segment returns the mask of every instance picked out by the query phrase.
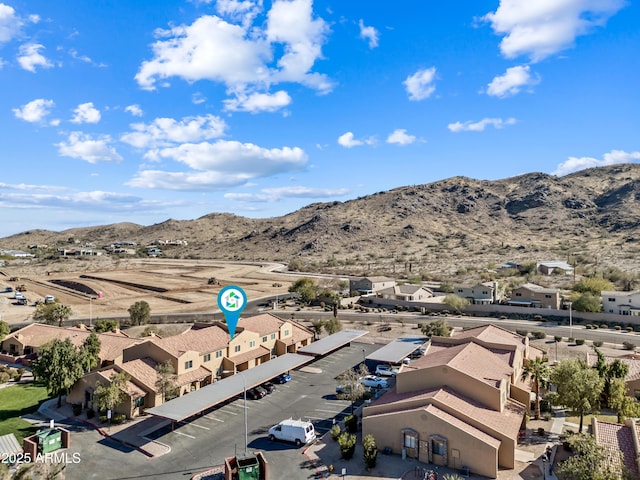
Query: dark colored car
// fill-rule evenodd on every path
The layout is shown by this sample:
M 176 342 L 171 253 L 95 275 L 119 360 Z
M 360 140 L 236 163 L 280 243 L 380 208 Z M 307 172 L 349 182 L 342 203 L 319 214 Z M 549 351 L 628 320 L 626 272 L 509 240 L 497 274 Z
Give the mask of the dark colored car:
M 256 387 L 251 389 L 247 390 L 247 397 L 251 399 L 255 400 L 263 398 L 266 394 L 265 390 L 259 387 Z
M 284 373 L 274 378 L 274 382 L 279 384 L 283 384 L 288 382 L 291 380 L 291 376 L 287 373 Z
M 265 389 L 268 392 L 266 393 L 271 393 L 275 391 L 276 389 L 275 385 L 271 382 L 267 382 L 261 385 L 261 387 Z

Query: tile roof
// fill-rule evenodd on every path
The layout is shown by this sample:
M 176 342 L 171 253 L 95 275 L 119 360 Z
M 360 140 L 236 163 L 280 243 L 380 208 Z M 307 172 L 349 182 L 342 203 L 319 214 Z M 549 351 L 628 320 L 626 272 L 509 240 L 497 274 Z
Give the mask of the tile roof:
M 148 393 L 141 389 L 130 380 L 125 384 L 125 388 L 124 390 L 130 397 L 135 398 L 144 397 Z M 119 373 L 117 369 L 112 367 L 101 371 L 97 372 L 100 377 L 101 377 L 109 383 L 110 383 L 112 377 L 118 373 Z
M 513 290 L 517 290 L 523 288 L 532 291 L 540 293 L 559 293 L 559 289 L 547 288 L 534 284 L 530 283 L 526 283 L 518 287 Z
M 520 350 L 524 350 L 526 347 L 526 338 L 522 336 L 492 324 L 491 324 L 460 331 L 454 331 L 451 336 L 454 338 L 475 338 L 490 343 L 514 345 Z
M 212 371 L 202 366 L 185 373 L 178 375 L 176 382 L 178 386 L 182 386 L 191 383 L 195 381 L 200 381 L 212 375 Z
M 260 357 L 264 355 L 270 355 L 271 351 L 267 348 L 263 346 L 259 346 L 249 351 L 229 358 L 233 362 L 237 365 Z
M 435 404 L 430 404 L 425 409 L 425 410 L 449 424 L 477 438 L 483 442 L 492 446 L 497 449 L 500 447 L 501 441 L 498 439 L 488 434 L 439 408 Z
M 618 452 L 622 452 L 622 460 L 625 466 L 632 474 L 634 478 L 638 478 L 639 472 L 636 461 L 637 453 L 634 444 L 632 428 L 626 425 L 616 424 L 601 421 L 597 420 L 596 439 L 597 444 L 602 446 L 610 452 L 609 461 L 619 464 Z M 633 428 L 638 428 L 635 423 Z
M 229 340 L 229 334 L 224 329 L 217 325 L 213 325 L 208 327 L 199 329 L 190 329 L 178 335 L 162 338 L 153 337 L 149 340 L 156 344 L 168 352 L 177 357 L 188 351 L 196 351 L 202 354 L 209 353 L 226 348 Z
M 287 321 L 270 313 L 261 314 L 249 317 L 241 317 L 238 321 L 238 326 L 252 332 L 254 332 L 262 336 L 267 334 L 279 332 L 280 327 Z
M 146 356 L 145 358 L 132 360 L 119 365 L 121 369 L 129 374 L 133 378 L 142 383 L 145 387 L 154 392 L 158 391 L 156 384 L 158 376 L 156 369 L 157 363 L 152 359 Z

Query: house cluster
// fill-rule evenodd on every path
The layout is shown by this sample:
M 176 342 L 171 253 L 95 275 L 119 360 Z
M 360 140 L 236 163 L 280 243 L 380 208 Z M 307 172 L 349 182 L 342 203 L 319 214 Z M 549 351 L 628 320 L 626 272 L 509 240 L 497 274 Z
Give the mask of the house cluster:
M 464 331 L 454 332 L 451 337 L 432 337 L 424 356 L 404 366 L 396 376 L 396 386 L 364 408 L 362 421 L 363 435 L 371 434 L 397 453 L 404 452 L 409 457 L 424 462 L 456 469 L 468 467 L 471 472 L 493 478 L 497 477 L 499 468 L 514 469 L 518 436 L 529 408 L 531 397 L 530 385 L 521 378 L 524 365 L 531 360 L 543 356 L 543 351 L 529 345 L 528 339 L 493 325 L 487 325 Z
M 143 409 L 160 405 L 164 400 L 158 385 L 159 374 L 156 367 L 166 362 L 170 363 L 176 376 L 175 381 L 179 397 L 199 389 L 225 376 L 225 372 L 242 371 L 259 365 L 285 353 L 293 353 L 312 342 L 314 333 L 295 321 L 282 319 L 272 314 L 262 314 L 256 316 L 239 319 L 235 336 L 231 341 L 226 324 L 219 322 L 203 325 L 197 325 L 179 335 L 163 338 L 153 335 L 144 339 L 131 338 L 120 332 L 98 334 L 101 343 L 100 366 L 79 379 L 67 394 L 67 403 L 82 404 L 85 408 L 93 408 L 93 394 L 97 383 L 107 384 L 115 373 L 126 372 L 130 378 L 125 389 L 125 398 L 114 410 L 129 417 L 139 415 Z M 16 356 L 35 354 L 44 345 L 54 339 L 69 339 L 79 347 L 90 332 L 85 326 L 64 328 L 40 324 L 31 324 L 7 336 L 2 343 L 2 350 Z

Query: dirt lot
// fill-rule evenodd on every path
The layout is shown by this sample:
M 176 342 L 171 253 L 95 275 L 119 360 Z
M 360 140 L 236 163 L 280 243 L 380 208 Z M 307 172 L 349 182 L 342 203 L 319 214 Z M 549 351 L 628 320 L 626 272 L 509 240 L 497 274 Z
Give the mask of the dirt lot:
M 126 316 L 128 307 L 139 300 L 147 300 L 153 313 L 181 313 L 213 311 L 217 309 L 216 302 L 217 294 L 222 287 L 231 283 L 243 287 L 251 299 L 286 293 L 294 277 L 272 271 L 278 264 L 250 265 L 224 262 L 153 259 L 138 259 L 115 261 L 108 259 L 96 259 L 84 260 L 69 259 L 45 265 L 15 264 L 0 269 L 0 292 L 4 292 L 7 287 L 16 288 L 19 284 L 26 287 L 24 294 L 28 301 L 26 306 L 16 304 L 12 293 L 0 293 L 0 318 L 10 323 L 27 321 L 35 310 L 33 302 L 47 295 L 54 295 L 60 302 L 70 306 L 74 312 L 71 318 L 106 318 L 110 316 Z M 216 278 L 216 284 L 208 284 L 209 278 Z M 11 281 L 14 276 L 17 280 Z

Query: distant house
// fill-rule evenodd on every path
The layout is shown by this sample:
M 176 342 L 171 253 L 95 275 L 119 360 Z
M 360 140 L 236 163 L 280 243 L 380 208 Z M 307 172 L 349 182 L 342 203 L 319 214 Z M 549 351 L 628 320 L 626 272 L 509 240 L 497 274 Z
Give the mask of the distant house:
M 497 303 L 498 287 L 497 282 L 486 282 L 471 286 L 459 285 L 454 286 L 454 293 L 459 296 L 468 300 L 472 304 L 488 304 Z
M 0 255 L 13 256 L 11 257 L 20 258 L 28 258 L 35 257 L 35 255 L 30 253 L 19 250 L 8 250 L 0 249 Z
M 602 291 L 601 294 L 602 298 L 603 310 L 606 313 L 612 313 L 620 315 L 635 316 L 640 316 L 640 291 L 629 292 L 611 291 Z
M 508 302 L 509 305 L 518 306 L 523 306 L 537 308 L 560 309 L 561 301 L 560 293 L 558 289 L 547 288 L 529 283 L 512 290 L 511 298 Z
M 574 269 L 571 265 L 566 262 L 562 261 L 549 261 L 545 262 L 537 262 L 537 271 L 544 275 L 565 275 L 572 274 Z
M 382 289 L 376 292 L 376 297 L 380 298 L 404 301 L 419 301 L 424 300 L 433 296 L 433 291 L 425 287 L 418 285 L 405 284 L 401 285 L 396 285 L 388 288 Z
M 631 478 L 640 478 L 639 452 L 640 438 L 640 425 L 632 419 L 625 420 L 624 424 L 611 423 L 598 420 L 594 415 L 592 422 L 592 432 L 597 444 L 605 449 L 607 453 L 607 461 L 612 462 L 619 466 L 621 462 L 628 471 Z
M 357 292 L 361 295 L 371 294 L 383 289 L 395 286 L 396 284 L 396 280 L 383 276 L 376 276 L 372 277 L 365 277 L 353 279 L 350 280 L 350 292 Z

